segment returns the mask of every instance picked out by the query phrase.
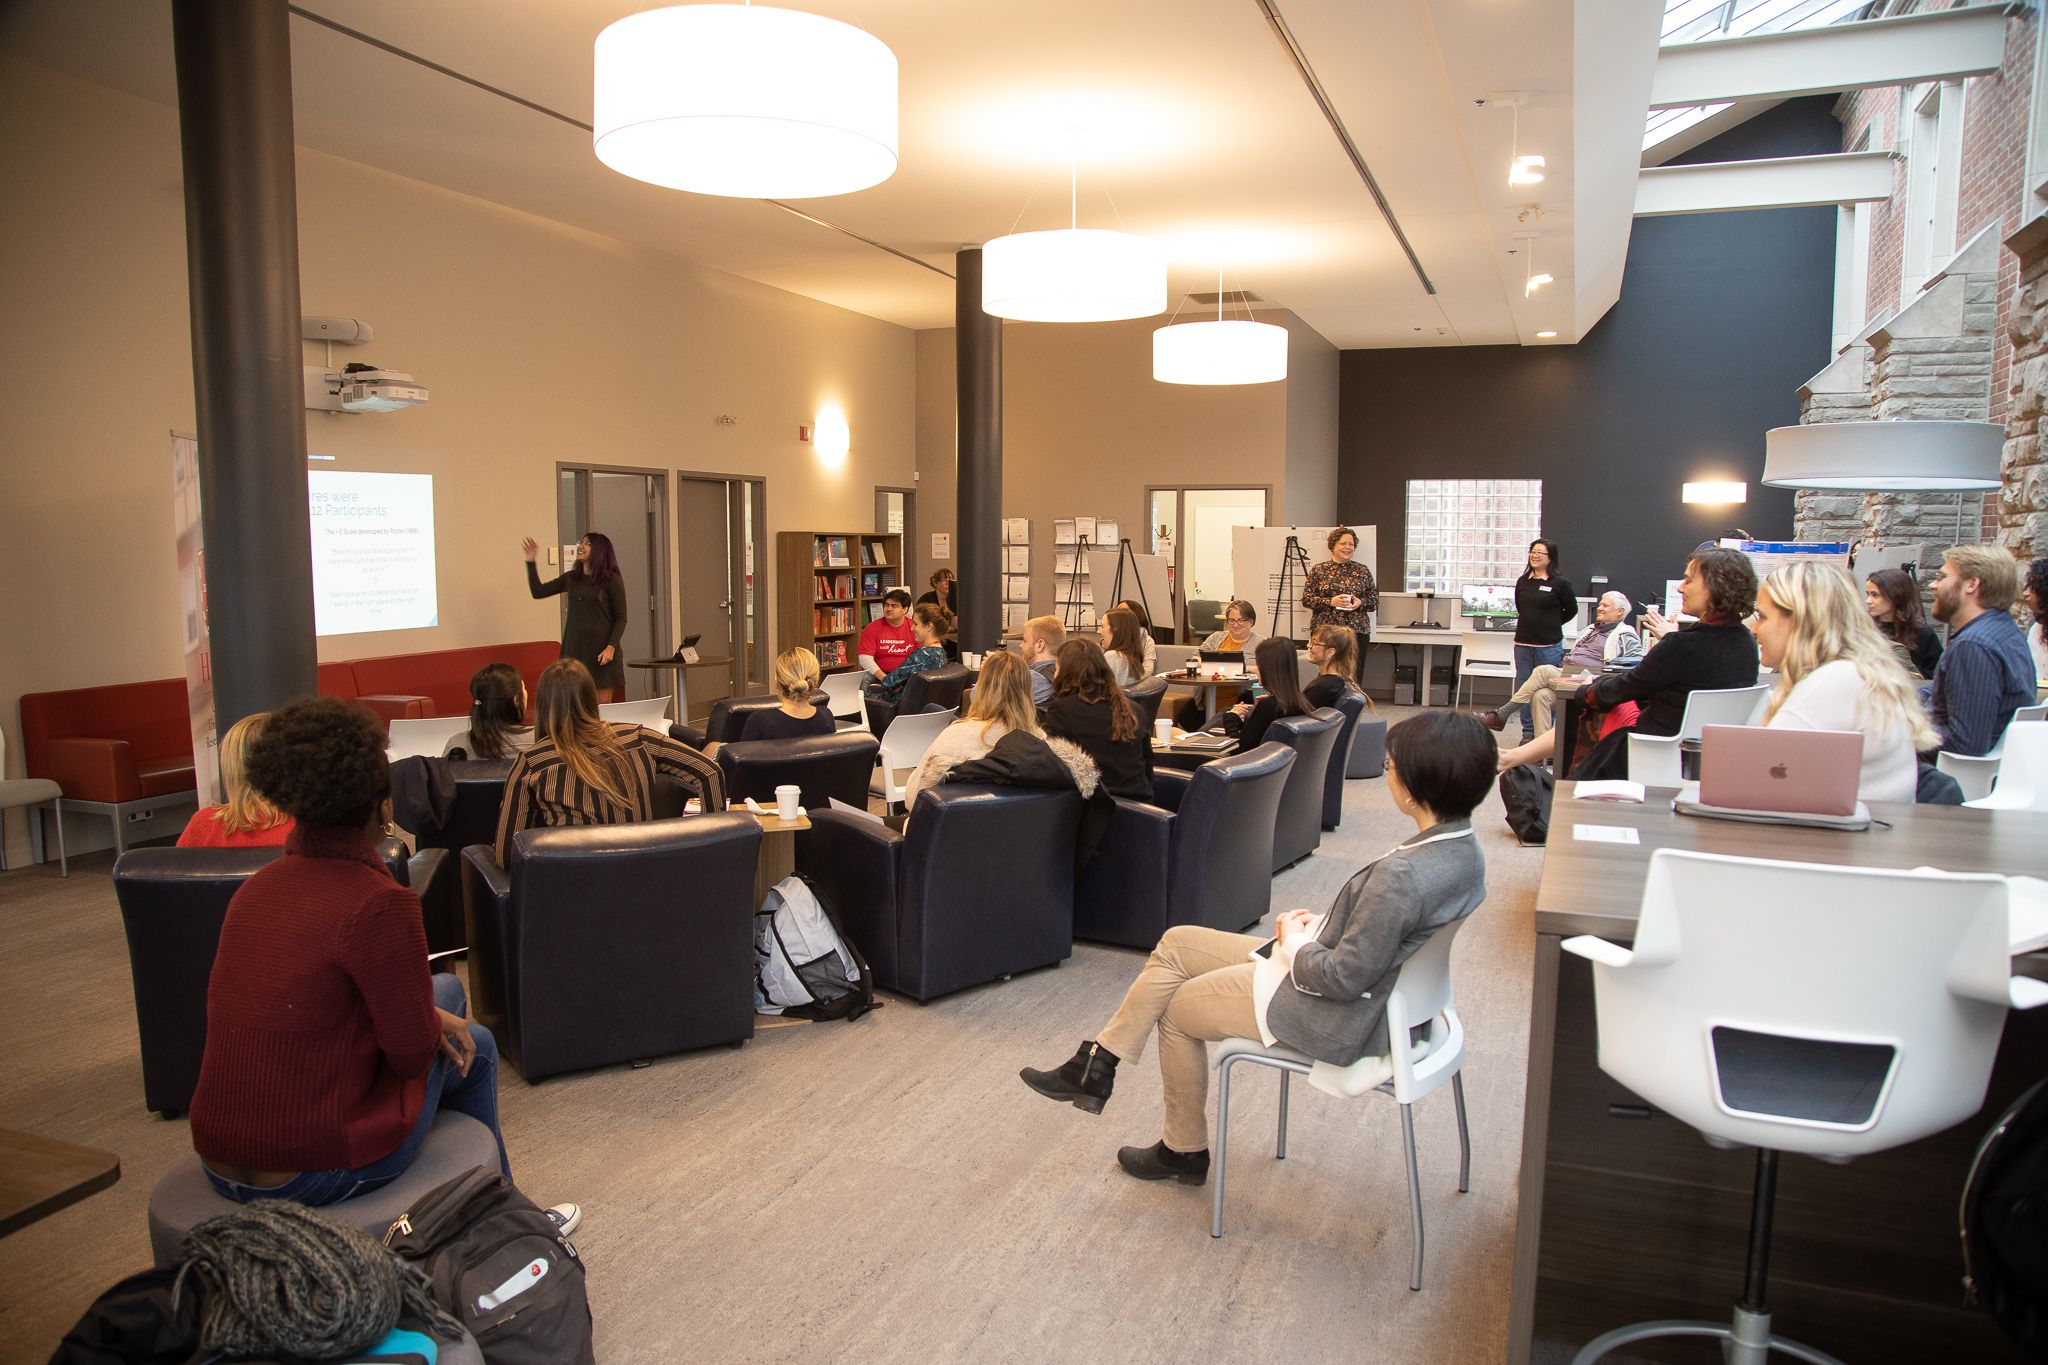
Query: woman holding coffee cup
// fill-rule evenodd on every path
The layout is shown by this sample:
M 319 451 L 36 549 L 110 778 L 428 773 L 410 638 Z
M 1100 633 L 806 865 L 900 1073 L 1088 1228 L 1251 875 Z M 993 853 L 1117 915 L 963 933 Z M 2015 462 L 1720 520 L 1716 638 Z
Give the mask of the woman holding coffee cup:
M 1360 647 L 1369 641 L 1371 614 L 1378 606 L 1378 593 L 1370 567 L 1354 559 L 1359 543 L 1355 530 L 1341 526 L 1331 530 L 1326 540 L 1332 558 L 1309 569 L 1303 588 L 1301 605 L 1311 613 L 1311 626 L 1340 625 L 1354 630 Z

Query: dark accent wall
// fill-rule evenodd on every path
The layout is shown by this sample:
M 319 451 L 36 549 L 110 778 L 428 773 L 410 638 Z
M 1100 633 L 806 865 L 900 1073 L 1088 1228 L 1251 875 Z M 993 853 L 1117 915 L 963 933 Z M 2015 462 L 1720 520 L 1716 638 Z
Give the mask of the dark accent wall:
M 1761 485 L 1766 430 L 1799 421 L 1798 386 L 1830 360 L 1836 209 L 1812 208 L 1638 219 L 1633 226 L 1619 301 L 1579 344 L 1346 351 L 1341 355 L 1338 510 L 1343 519 L 1378 527 L 1378 571 L 1387 589 L 1402 588 L 1406 480 L 1422 478 L 1542 478 L 1544 534 L 1561 543 L 1564 576 L 1586 593 L 1590 575 L 1603 574 L 1638 601 L 1661 600 L 1663 580 L 1680 576 L 1689 549 L 1735 524 L 1762 538 L 1790 538 L 1793 494 Z M 1687 153 L 1685 161 L 1735 160 L 1839 151 L 1840 133 L 1826 96 L 1788 102 Z M 1681 483 L 1705 477 L 1747 480 L 1748 503 L 1726 508 L 1682 505 Z

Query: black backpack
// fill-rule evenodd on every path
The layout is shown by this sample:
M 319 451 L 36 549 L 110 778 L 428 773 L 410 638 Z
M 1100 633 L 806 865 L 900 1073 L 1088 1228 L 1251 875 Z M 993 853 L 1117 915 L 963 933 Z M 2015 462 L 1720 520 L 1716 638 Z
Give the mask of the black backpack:
M 435 1300 L 460 1321 L 476 1341 L 488 1365 L 595 1365 L 584 1268 L 574 1246 L 561 1235 L 553 1221 L 497 1171 L 482 1166 L 432 1189 L 386 1230 L 384 1243 L 403 1258 L 420 1263 L 427 1274 Z
M 1546 843 L 1555 780 L 1549 769 L 1539 764 L 1524 764 L 1504 770 L 1497 779 L 1507 823 L 1522 845 L 1542 845 Z
M 1981 1140 L 1964 1187 L 1959 1211 L 1966 1301 L 1984 1307 L 2005 1332 L 2035 1359 L 2048 1359 L 2048 1080 L 2036 1083 L 2007 1109 Z

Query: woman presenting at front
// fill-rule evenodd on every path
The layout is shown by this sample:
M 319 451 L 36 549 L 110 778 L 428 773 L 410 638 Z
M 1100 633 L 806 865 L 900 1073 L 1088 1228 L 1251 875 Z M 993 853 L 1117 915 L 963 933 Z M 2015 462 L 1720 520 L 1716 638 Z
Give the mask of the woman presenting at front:
M 1560 556 L 1555 542 L 1540 537 L 1529 544 L 1527 567 L 1514 586 L 1517 620 L 1513 645 L 1514 679 L 1517 691 L 1539 665 L 1559 665 L 1563 658 L 1562 627 L 1577 614 L 1578 606 L 1572 584 L 1558 576 Z M 1523 743 L 1530 738 L 1529 712 L 1526 704 L 1513 708 L 1521 714 Z
M 1350 527 L 1336 527 L 1327 538 L 1331 559 L 1308 570 L 1300 602 L 1311 614 L 1311 626 L 1340 625 L 1350 628 L 1361 644 L 1369 642 L 1371 612 L 1377 609 L 1378 593 L 1370 568 L 1354 559 L 1359 539 Z
M 1262 939 L 1188 924 L 1168 929 L 1098 1040 L 1083 1042 L 1073 1058 L 1054 1070 L 1023 1069 L 1021 1079 L 1038 1093 L 1097 1114 L 1109 1098 L 1119 1061 L 1138 1058 L 1156 1026 L 1166 1110 L 1162 1142 L 1119 1150 L 1119 1164 L 1135 1178 L 1204 1184 L 1209 1166 L 1206 1102 L 1207 1042 L 1242 1036 L 1283 1044 L 1340 1067 L 1390 1050 L 1384 1008 L 1400 968 L 1438 929 L 1471 913 L 1485 897 L 1484 864 L 1467 816 L 1493 786 L 1494 748 L 1489 732 L 1470 716 L 1434 710 L 1409 719 L 1388 732 L 1386 779 L 1394 803 L 1416 823 L 1416 834 L 1349 879 L 1323 917 L 1301 909 L 1275 915 L 1275 947 L 1264 961 L 1250 957 Z
M 559 656 L 579 660 L 592 677 L 600 704 L 616 700 L 622 693 L 624 679 L 620 645 L 627 619 L 626 593 L 614 548 L 606 534 L 592 532 L 583 537 L 576 547 L 575 566 L 544 584 L 537 573 L 538 544 L 530 537 L 522 542 L 530 594 L 536 599 L 565 594 L 569 601 Z

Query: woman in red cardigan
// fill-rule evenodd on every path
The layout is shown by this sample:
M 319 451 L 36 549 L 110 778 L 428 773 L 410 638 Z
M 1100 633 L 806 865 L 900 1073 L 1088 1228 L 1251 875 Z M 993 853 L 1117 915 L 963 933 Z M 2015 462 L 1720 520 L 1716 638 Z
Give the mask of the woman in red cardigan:
M 248 779 L 258 792 L 297 823 L 281 857 L 252 876 L 230 902 L 209 984 L 207 1044 L 190 1112 L 193 1143 L 217 1191 L 238 1202 L 271 1197 L 320 1207 L 373 1190 L 397 1178 L 417 1156 L 436 1111 L 443 1106 L 482 1121 L 497 1138 L 501 1165 L 509 1177 L 496 1101 L 497 1048 L 487 1029 L 466 1020 L 462 985 L 451 975 L 430 976 L 419 901 L 392 880 L 373 845 L 389 816 L 389 772 L 382 726 L 365 707 L 321 696 L 291 703 L 274 713 L 247 756 Z M 581 1213 L 567 1204 L 551 1212 L 570 1231 Z

